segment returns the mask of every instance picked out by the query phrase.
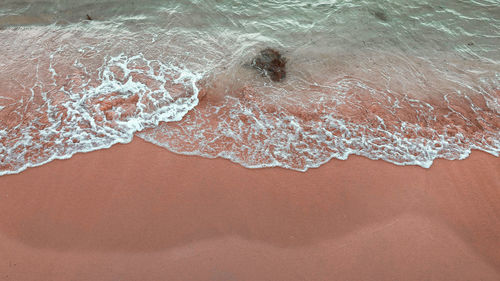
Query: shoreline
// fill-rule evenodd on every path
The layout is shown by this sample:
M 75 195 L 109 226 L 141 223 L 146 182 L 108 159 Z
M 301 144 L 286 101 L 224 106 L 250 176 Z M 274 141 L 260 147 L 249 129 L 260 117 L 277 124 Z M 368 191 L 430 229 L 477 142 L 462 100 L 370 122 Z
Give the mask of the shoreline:
M 224 159 L 179 155 L 135 137 L 131 143 L 115 145 L 108 149 L 85 153 L 78 153 L 66 160 L 59 160 L 15 174 L 0 176 L 0 271 L 11 280 L 210 280 L 322 280 L 334 275 L 340 280 L 498 280 L 500 276 L 500 255 L 495 249 L 500 248 L 500 175 L 498 157 L 474 150 L 466 160 L 436 160 L 430 168 L 414 166 L 399 166 L 383 161 L 352 155 L 346 160 L 334 159 L 318 168 L 310 169 L 306 173 L 279 168 L 248 169 Z

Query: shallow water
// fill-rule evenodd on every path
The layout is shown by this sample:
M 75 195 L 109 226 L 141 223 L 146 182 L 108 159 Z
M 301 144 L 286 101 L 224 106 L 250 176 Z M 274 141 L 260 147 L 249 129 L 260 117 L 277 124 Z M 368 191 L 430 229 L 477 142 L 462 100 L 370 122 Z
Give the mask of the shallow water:
M 500 3 L 496 1 L 427 1 L 421 4 L 410 1 L 259 1 L 254 4 L 241 1 L 178 1 L 172 4 L 161 1 L 108 1 L 97 4 L 93 1 L 3 1 L 0 5 L 0 133 L 0 174 L 14 173 L 59 158 L 67 158 L 75 153 L 95 150 L 130 141 L 134 135 L 178 153 L 226 158 L 251 168 L 277 166 L 303 171 L 320 165 L 332 158 L 345 159 L 351 154 L 386 160 L 396 164 L 430 166 L 435 158 L 465 159 L 474 148 L 499 156 L 500 150 Z M 283 82 L 274 82 L 245 65 L 266 46 L 278 49 L 287 59 L 287 76 Z

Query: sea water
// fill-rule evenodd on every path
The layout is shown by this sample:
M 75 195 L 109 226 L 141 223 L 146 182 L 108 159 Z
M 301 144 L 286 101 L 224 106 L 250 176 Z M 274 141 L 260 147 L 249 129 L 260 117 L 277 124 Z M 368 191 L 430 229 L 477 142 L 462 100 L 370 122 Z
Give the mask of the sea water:
M 258 1 L 216 0 L 148 1 L 34 0 L 1 0 L 0 6 L 0 175 L 13 173 L 57 159 L 68 158 L 75 153 L 107 148 L 117 143 L 128 143 L 136 136 L 176 153 L 225 158 L 249 168 L 281 167 L 302 171 L 319 166 L 333 158 L 345 159 L 352 154 L 389 161 L 395 164 L 429 167 L 436 158 L 465 159 L 474 148 L 498 156 L 500 149 L 500 6 L 499 0 L 455 1 L 436 0 L 418 1 L 400 0 Z M 287 59 L 285 80 L 276 83 L 247 65 L 263 48 L 277 49 Z

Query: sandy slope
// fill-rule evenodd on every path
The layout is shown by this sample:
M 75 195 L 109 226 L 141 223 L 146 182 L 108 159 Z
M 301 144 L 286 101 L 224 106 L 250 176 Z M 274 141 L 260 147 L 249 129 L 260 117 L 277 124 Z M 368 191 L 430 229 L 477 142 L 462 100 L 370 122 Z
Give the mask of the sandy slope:
M 131 144 L 114 146 L 110 149 L 78 155 L 69 160 L 58 161 L 14 175 L 0 177 L 0 280 L 338 280 L 500 280 L 500 162 L 496 157 L 476 151 L 465 161 L 437 160 L 431 169 L 396 166 L 385 162 L 353 157 L 346 161 L 335 160 L 319 168 L 303 173 L 280 169 L 245 169 L 226 160 L 180 156 L 136 138 Z

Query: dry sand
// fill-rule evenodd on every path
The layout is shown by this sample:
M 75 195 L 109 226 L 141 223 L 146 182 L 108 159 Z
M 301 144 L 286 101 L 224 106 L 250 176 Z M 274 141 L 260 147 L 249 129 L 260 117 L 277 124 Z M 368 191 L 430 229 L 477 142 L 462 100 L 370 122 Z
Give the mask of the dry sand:
M 430 170 L 413 166 L 403 167 L 359 157 L 351 157 L 346 161 L 334 160 L 319 168 L 303 173 L 280 169 L 247 169 L 223 159 L 207 159 L 177 155 L 136 138 L 132 143 L 100 151 L 77 155 L 68 160 L 59 160 L 40 167 L 28 169 L 20 174 L 0 177 L 0 280 L 73 280 L 396 280 L 500 280 L 500 162 L 498 158 L 476 151 L 465 161 L 437 160 Z

